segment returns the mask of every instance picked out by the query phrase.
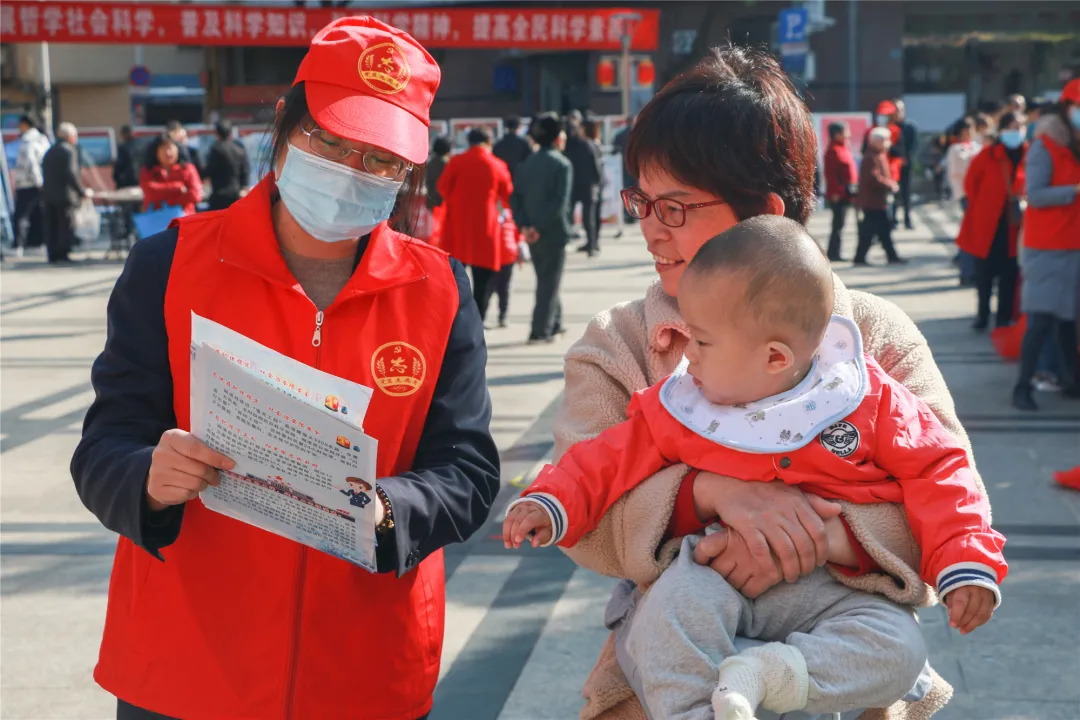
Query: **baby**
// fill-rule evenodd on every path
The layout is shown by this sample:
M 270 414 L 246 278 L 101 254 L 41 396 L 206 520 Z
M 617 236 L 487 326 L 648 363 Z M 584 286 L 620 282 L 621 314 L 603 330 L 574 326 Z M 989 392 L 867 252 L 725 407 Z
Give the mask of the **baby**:
M 679 309 L 692 334 L 683 361 L 669 378 L 632 396 L 626 421 L 572 447 L 556 466 L 547 466 L 509 510 L 503 526 L 504 543 L 517 549 L 531 533 L 533 545 L 572 546 L 596 527 L 603 515 L 622 495 L 663 468 L 678 463 L 751 482 L 782 481 L 824 498 L 859 503 L 903 503 L 914 535 L 922 551 L 920 573 L 949 607 L 950 624 L 965 634 L 987 622 L 1000 601 L 999 585 L 1008 570 L 1001 552 L 1005 539 L 989 526 L 989 503 L 977 487 L 965 450 L 921 400 L 889 377 L 862 349 L 860 330 L 848 319 L 833 315 L 833 279 L 829 262 L 802 225 L 788 219 L 768 215 L 744 221 L 705 244 L 689 266 L 678 290 Z M 896 681 L 891 658 L 920 656 L 899 639 L 914 622 L 910 610 L 881 597 L 851 590 L 820 569 L 792 584 L 780 584 L 754 600 L 742 597 L 712 571 L 692 564 L 693 539 L 642 600 L 627 646 L 636 664 L 642 701 L 652 718 L 676 717 L 710 698 L 717 718 L 750 720 L 759 706 L 776 713 L 866 707 Z M 672 606 L 690 602 L 702 583 L 710 584 L 710 596 L 695 605 L 692 627 Z M 768 642 L 738 654 L 731 643 L 736 633 Z M 915 682 L 913 677 L 886 704 L 898 699 Z M 694 658 L 717 657 L 719 678 L 714 666 Z

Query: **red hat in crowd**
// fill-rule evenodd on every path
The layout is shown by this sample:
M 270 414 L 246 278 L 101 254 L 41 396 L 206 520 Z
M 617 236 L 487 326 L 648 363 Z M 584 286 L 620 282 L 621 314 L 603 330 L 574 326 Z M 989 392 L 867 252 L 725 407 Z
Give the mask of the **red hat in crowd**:
M 1065 101 L 1069 101 L 1075 104 L 1080 104 L 1080 78 L 1075 78 L 1066 84 L 1059 99 Z
M 893 116 L 897 111 L 897 107 L 891 100 L 880 101 L 875 114 Z
M 430 108 L 440 82 L 441 72 L 433 57 L 410 35 L 370 17 L 356 16 L 335 20 L 316 34 L 293 82 L 305 82 L 305 95 L 310 114 L 320 127 L 340 137 L 377 146 L 418 164 L 427 160 L 429 142 Z

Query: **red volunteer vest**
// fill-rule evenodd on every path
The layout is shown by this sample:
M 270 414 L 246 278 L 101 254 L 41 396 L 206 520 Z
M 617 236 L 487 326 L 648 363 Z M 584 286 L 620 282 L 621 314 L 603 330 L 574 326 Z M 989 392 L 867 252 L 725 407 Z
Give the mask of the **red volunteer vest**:
M 1012 174 L 1012 164 L 1001 145 L 995 144 L 982 150 L 972 161 L 965 179 L 965 186 L 968 204 L 956 242 L 959 248 L 978 258 L 986 258 L 989 253 L 1009 196 L 1020 196 L 1024 194 L 1025 180 L 1023 160 L 1013 179 Z M 1020 225 L 1009 227 L 1009 257 L 1016 257 Z
M 1045 250 L 1080 250 L 1080 193 L 1070 205 L 1039 208 L 1029 206 L 1025 213 L 1024 226 L 1024 246 L 1034 249 Z M 1080 185 L 1080 163 L 1069 148 L 1061 146 L 1045 135 L 1041 139 L 1051 157 L 1053 168 L 1050 185 L 1054 186 L 1063 185 Z
M 179 539 L 163 550 L 164 564 L 125 539 L 120 540 L 111 578 L 106 626 L 95 678 L 108 691 L 133 704 L 185 720 L 256 718 L 345 718 L 413 720 L 429 711 L 439 668 L 444 618 L 444 567 L 440 551 L 403 576 L 372 574 L 348 563 L 207 510 L 199 501 L 188 502 Z M 379 225 L 355 273 L 324 316 L 321 347 L 312 345 L 317 310 L 288 272 L 271 227 L 270 180 L 266 180 L 228 210 L 183 219 L 164 304 L 176 414 L 181 429 L 189 428 L 190 315 L 193 311 L 307 364 L 375 389 L 363 427 L 379 441 L 378 477 L 400 474 L 411 466 L 443 360 L 444 349 L 458 306 L 458 289 L 446 254 Z M 406 360 L 407 382 L 385 371 L 398 356 Z

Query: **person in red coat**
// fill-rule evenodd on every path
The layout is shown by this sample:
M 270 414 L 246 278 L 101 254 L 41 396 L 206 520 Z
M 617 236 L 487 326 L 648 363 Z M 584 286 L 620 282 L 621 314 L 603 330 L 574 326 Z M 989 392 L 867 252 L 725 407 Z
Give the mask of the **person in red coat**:
M 505 163 L 492 154 L 492 137 L 488 129 L 474 128 L 468 134 L 469 150 L 449 160 L 436 187 L 446 208 L 446 213 L 440 246 L 454 258 L 471 267 L 474 295 L 481 317 L 485 316 L 490 294 L 489 287 L 503 263 L 501 256 L 502 238 L 499 204 L 508 209 L 512 185 L 510 173 Z
M 1024 193 L 1024 177 L 1023 162 L 1026 150 L 1024 117 L 1013 113 L 1006 113 L 1001 120 L 998 141 L 984 148 L 972 161 L 965 179 L 965 189 L 968 205 L 957 242 L 959 248 L 975 257 L 978 300 L 977 313 L 973 326 L 976 331 L 985 331 L 989 323 L 991 297 L 996 279 L 998 292 L 996 326 L 1005 327 L 1013 323 L 1018 276 L 1017 245 L 1021 222 L 1020 199 Z
M 195 214 L 196 206 L 202 199 L 202 183 L 197 169 L 193 163 L 180 161 L 179 146 L 165 134 L 154 141 L 148 154 L 151 162 L 142 169 L 140 176 L 140 186 L 144 194 L 143 210 L 156 209 L 165 206 L 181 207 L 186 214 Z
M 850 130 L 846 123 L 837 122 L 829 125 L 830 144 L 824 155 L 824 170 L 826 186 L 826 199 L 833 212 L 832 225 L 827 254 L 829 260 L 842 262 L 841 249 L 841 235 L 845 222 L 847 212 L 853 198 L 853 189 L 858 181 L 858 170 L 848 144 L 850 139 Z

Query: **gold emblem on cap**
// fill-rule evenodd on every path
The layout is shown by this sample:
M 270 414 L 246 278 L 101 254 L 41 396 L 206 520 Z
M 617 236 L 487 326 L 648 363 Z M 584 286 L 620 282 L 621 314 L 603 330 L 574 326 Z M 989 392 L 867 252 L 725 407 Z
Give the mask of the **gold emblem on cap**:
M 361 54 L 358 64 L 359 75 L 370 88 L 376 92 L 384 94 L 394 94 L 402 91 L 407 85 L 411 76 L 411 72 L 403 53 L 397 45 L 391 42 L 371 46 Z

